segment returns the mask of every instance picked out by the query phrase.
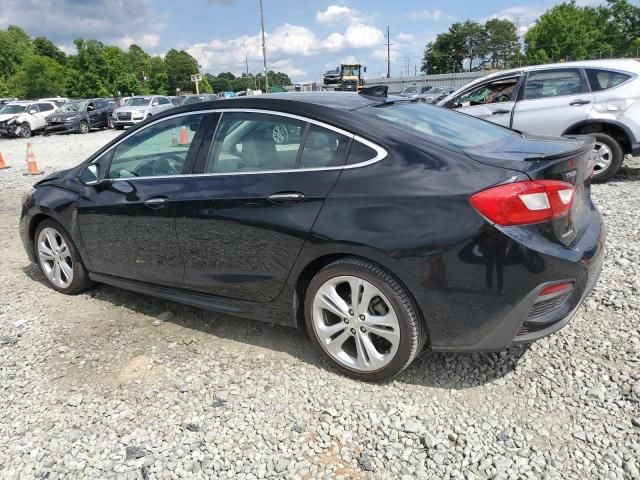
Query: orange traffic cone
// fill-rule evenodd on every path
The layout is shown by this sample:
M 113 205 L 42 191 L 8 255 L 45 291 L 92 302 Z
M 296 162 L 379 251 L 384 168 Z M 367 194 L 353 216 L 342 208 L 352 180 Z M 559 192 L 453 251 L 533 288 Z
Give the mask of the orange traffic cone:
M 182 126 L 181 128 L 180 135 L 180 145 L 187 145 L 189 142 L 188 136 L 187 132 L 186 127 Z
M 172 137 L 171 144 L 172 146 L 176 146 L 177 144 L 177 136 L 175 130 L 172 133 Z
M 10 168 L 10 166 L 6 164 L 3 156 L 1 152 L 0 153 L 0 170 Z
M 24 175 L 39 175 L 45 173 L 41 170 L 39 170 L 33 152 L 31 143 L 27 143 L 27 173 Z

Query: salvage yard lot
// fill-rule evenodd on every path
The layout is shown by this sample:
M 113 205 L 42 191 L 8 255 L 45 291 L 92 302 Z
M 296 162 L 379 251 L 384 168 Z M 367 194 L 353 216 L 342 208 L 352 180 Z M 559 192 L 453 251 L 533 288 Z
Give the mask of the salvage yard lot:
M 29 264 L 17 233 L 21 196 L 38 177 L 24 177 L 26 140 L 0 140 L 0 150 L 12 168 L 0 171 L 0 425 L 0 478 L 185 478 L 445 478 L 614 478 L 640 478 L 640 183 L 640 165 L 636 158 L 609 183 L 593 187 L 594 198 L 605 217 L 609 232 L 605 265 L 597 287 L 567 328 L 530 346 L 499 353 L 475 354 L 437 354 L 426 351 L 408 369 L 390 383 L 368 384 L 350 380 L 329 369 L 302 332 L 201 310 L 105 286 L 71 298 L 47 288 L 37 266 Z M 85 135 L 32 138 L 38 165 L 48 173 L 75 165 L 120 132 L 103 131 Z

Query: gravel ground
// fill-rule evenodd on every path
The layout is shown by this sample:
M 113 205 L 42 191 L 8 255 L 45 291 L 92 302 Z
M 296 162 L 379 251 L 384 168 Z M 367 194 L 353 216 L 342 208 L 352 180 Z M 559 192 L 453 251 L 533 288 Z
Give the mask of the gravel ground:
M 28 263 L 17 234 L 20 196 L 34 179 L 24 176 L 25 140 L 0 140 L 0 149 L 13 169 L 0 171 L 0 446 L 0 478 L 108 478 L 147 479 L 182 478 L 485 478 L 640 479 L 640 166 L 636 160 L 609 184 L 594 186 L 594 196 L 607 221 L 609 232 L 605 267 L 598 286 L 567 328 L 530 346 L 496 354 L 437 354 L 425 351 L 408 370 L 386 384 L 358 383 L 332 372 L 303 335 L 291 329 L 225 316 L 104 286 L 72 298 L 47 289 L 38 268 Z M 32 140 L 39 165 L 48 171 L 73 165 L 117 134 L 105 131 L 83 136 L 37 137 Z

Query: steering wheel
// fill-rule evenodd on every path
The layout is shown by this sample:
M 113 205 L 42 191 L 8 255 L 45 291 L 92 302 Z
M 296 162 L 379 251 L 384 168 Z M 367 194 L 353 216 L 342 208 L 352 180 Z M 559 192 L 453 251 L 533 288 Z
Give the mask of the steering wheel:
M 184 159 L 178 155 L 174 153 L 167 153 L 153 162 L 152 168 L 154 176 L 167 175 L 177 175 L 182 173 Z

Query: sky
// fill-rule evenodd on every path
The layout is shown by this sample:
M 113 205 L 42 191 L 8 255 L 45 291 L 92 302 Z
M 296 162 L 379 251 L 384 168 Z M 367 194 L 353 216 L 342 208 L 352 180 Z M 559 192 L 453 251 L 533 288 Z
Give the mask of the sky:
M 499 0 L 481 1 L 457 0 L 437 1 L 403 0 L 399 2 L 370 0 L 264 0 L 264 14 L 268 69 L 286 72 L 294 82 L 321 80 L 323 72 L 345 62 L 357 62 L 367 66 L 367 78 L 386 76 L 386 30 L 389 25 L 391 41 L 391 72 L 393 76 L 411 74 L 420 69 L 422 55 L 426 43 L 448 28 L 452 22 L 470 18 L 482 22 L 493 17 L 506 18 L 515 22 L 522 33 L 546 10 L 560 0 Z M 153 54 L 162 55 L 172 48 L 186 50 L 198 60 L 202 72 L 218 73 L 227 70 L 239 75 L 247 66 L 252 74 L 262 71 L 259 0 L 1 0 L 0 5 L 0 28 L 5 28 L 10 24 L 18 25 L 33 36 L 44 35 L 68 53 L 74 53 L 73 38 L 93 38 L 126 48 L 133 42 Z M 598 0 L 579 0 L 579 4 L 597 4 Z

